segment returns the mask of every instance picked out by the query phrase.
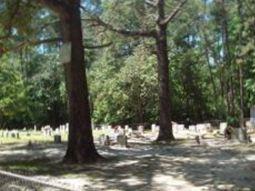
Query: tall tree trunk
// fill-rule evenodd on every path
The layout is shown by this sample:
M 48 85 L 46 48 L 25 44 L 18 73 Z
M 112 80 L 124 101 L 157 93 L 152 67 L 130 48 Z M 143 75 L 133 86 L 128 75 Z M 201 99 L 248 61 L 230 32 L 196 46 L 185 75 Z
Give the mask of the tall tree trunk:
M 216 103 L 218 100 L 217 91 L 215 81 L 213 76 L 212 69 L 210 62 L 210 54 L 209 56 L 210 50 L 210 43 L 205 30 L 206 30 L 206 23 L 204 23 L 203 30 L 204 30 L 202 34 L 203 34 L 203 36 L 205 43 L 205 55 L 208 67 L 209 68 L 210 78 L 213 89 L 215 100 Z M 207 4 L 207 0 L 204 0 L 204 14 L 206 14 Z
M 69 5 L 69 10 L 65 15 L 61 15 L 61 20 L 64 43 L 70 43 L 71 49 L 71 61 L 66 64 L 67 85 L 69 102 L 69 127 L 68 146 L 64 160 L 66 162 L 75 163 L 92 162 L 102 157 L 96 152 L 95 145 L 94 146 L 91 124 L 90 110 L 88 96 L 88 90 L 86 76 L 84 55 L 83 38 L 82 33 L 81 18 L 80 13 L 79 6 L 76 6 L 78 2 Z
M 240 87 L 239 85 L 240 89 L 240 127 L 243 128 L 244 128 L 245 124 L 244 126 L 244 93 L 243 88 L 244 90 L 243 81 L 243 68 L 242 63 L 240 63 L 239 68 L 239 81 Z
M 228 25 L 227 16 L 227 12 L 225 2 L 225 0 L 220 0 L 221 10 L 221 33 L 222 37 L 223 53 L 223 59 L 224 63 L 223 70 L 224 68 L 223 74 L 225 79 L 224 80 L 226 85 L 225 87 L 227 107 L 228 109 L 228 115 L 233 116 L 234 114 L 235 107 L 233 95 L 234 93 L 234 89 L 232 80 L 232 76 L 233 70 L 232 61 L 230 53 L 229 40 Z M 226 70 L 227 68 L 227 72 Z
M 244 118 L 244 91 L 243 74 L 243 60 L 240 55 L 239 72 L 239 82 L 240 100 L 240 120 L 239 118 L 240 123 L 240 127 L 243 128 L 245 127 Z M 237 0 L 238 6 L 238 12 L 240 19 L 241 24 L 241 28 L 239 34 L 239 46 L 242 46 L 243 37 L 242 34 L 244 27 L 244 23 L 242 11 L 242 2 L 241 0 Z M 241 54 L 241 50 L 238 51 L 240 51 L 239 54 Z
M 164 20 L 165 16 L 164 9 L 165 4 L 164 0 L 160 0 L 158 4 L 158 12 L 159 16 L 158 21 L 159 19 L 156 40 L 157 55 L 158 69 L 159 89 L 160 111 L 159 122 L 160 128 L 159 133 L 157 139 L 157 141 L 169 141 L 174 140 L 173 131 L 172 133 L 171 112 L 171 108 L 170 89 L 169 68 L 168 50 L 167 45 L 167 25 L 160 25 L 160 21 Z
M 209 42 L 207 37 L 205 33 L 203 33 L 204 38 L 205 42 L 205 55 L 207 63 L 209 70 L 210 78 L 213 89 L 214 96 L 216 103 L 218 99 L 217 93 L 216 86 L 213 75 L 212 71 L 212 67 L 210 63 L 209 47 Z

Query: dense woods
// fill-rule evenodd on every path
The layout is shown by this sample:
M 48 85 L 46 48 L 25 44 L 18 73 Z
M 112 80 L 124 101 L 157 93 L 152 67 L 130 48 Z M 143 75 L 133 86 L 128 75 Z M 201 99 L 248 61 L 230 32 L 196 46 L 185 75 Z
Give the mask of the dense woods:
M 81 3 L 72 0 L 66 2 L 70 5 L 74 3 L 75 10 L 81 12 L 82 31 L 84 35 L 83 42 L 83 47 L 85 51 L 85 63 L 76 56 L 72 58 L 82 63 L 84 71 L 87 70 L 89 97 L 92 121 L 96 124 L 123 124 L 160 123 L 160 111 L 167 115 L 162 118 L 178 122 L 184 122 L 188 119 L 192 123 L 215 119 L 226 120 L 237 125 L 243 124 L 244 118 L 249 116 L 249 107 L 254 105 L 255 93 L 255 16 L 253 0 L 242 1 L 238 0 L 189 0 L 179 7 L 180 1 L 171 0 L 159 1 L 141 1 L 114 0 L 106 1 L 85 1 Z M 70 75 L 66 75 L 67 69 L 60 62 L 60 48 L 65 40 L 69 41 L 63 29 L 63 18 L 54 13 L 55 9 L 47 9 L 47 2 L 53 1 L 36 1 L 6 0 L 0 2 L 0 128 L 22 128 L 49 124 L 55 127 L 68 121 L 68 108 L 73 107 L 77 108 L 80 102 L 75 105 L 68 105 L 68 98 L 66 81 L 70 81 Z M 157 53 L 157 46 L 166 48 L 166 53 L 163 57 L 170 61 L 165 66 L 163 72 L 158 66 L 158 60 L 162 60 Z M 149 32 L 160 31 L 159 26 L 164 26 L 165 45 L 159 45 L 157 39 L 162 39 L 152 34 L 145 35 L 144 31 Z M 159 24 L 159 17 L 166 18 L 173 13 L 180 7 L 169 23 Z M 162 82 L 162 71 L 164 78 L 163 89 L 169 88 L 169 92 L 162 97 L 162 86 L 158 86 L 158 80 Z M 77 83 L 73 81 L 73 92 L 85 87 L 77 87 Z M 78 31 L 72 31 L 76 39 Z M 161 15 L 160 9 L 164 9 L 165 14 Z M 134 31 L 141 33 L 132 35 Z M 161 107 L 168 107 L 164 111 Z M 78 77 L 76 72 L 73 77 Z M 60 3 L 65 1 L 55 1 Z

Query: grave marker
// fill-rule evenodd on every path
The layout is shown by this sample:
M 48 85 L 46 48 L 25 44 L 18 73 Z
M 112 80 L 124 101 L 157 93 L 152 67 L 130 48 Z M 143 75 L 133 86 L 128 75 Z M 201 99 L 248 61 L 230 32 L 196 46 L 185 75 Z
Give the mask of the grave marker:
M 9 131 L 7 129 L 4 133 L 6 138 L 10 137 L 9 136 Z
M 123 147 L 127 147 L 127 137 L 124 135 L 118 135 L 117 138 L 117 144 L 118 144 Z
M 254 127 L 255 125 L 255 105 L 251 107 L 250 110 L 250 120 Z
M 220 124 L 220 128 L 219 133 L 223 135 L 224 135 L 225 131 L 227 127 L 227 123 L 225 122 L 221 122 Z
M 185 127 L 185 125 L 183 124 L 179 124 L 177 125 L 178 131 L 184 131 Z
M 176 123 L 172 123 L 172 128 L 174 133 L 178 133 L 178 124 Z
M 17 132 L 16 137 L 18 139 L 20 139 L 20 135 L 19 132 Z
M 107 128 L 110 132 L 112 130 L 112 126 L 110 125 L 108 125 Z
M 131 137 L 133 132 L 132 128 L 128 128 L 127 133 L 126 132 L 127 136 Z
M 35 124 L 34 126 L 34 132 L 38 131 L 37 130 L 37 126 Z
M 11 137 L 14 138 L 16 137 L 16 132 L 15 131 L 11 131 Z
M 129 130 L 129 126 L 127 125 L 126 124 L 124 128 L 126 132 Z
M 60 135 L 61 133 L 60 134 L 60 130 L 61 129 L 57 128 L 55 130 L 55 135 Z
M 197 123 L 196 128 L 199 133 L 206 133 L 206 130 L 207 128 L 205 124 L 198 124 Z
M 102 134 L 101 136 L 100 134 L 99 140 L 99 144 L 105 146 L 110 146 L 110 137 L 108 135 Z
M 139 125 L 138 127 L 138 131 L 142 136 L 144 133 L 144 126 L 143 125 Z
M 157 125 L 153 124 L 151 126 L 151 131 L 154 135 L 156 127 L 156 126 Z
M 197 130 L 196 125 L 190 125 L 189 127 L 189 131 L 193 132 L 197 132 Z
M 61 142 L 61 135 L 54 135 L 54 143 L 56 144 L 60 144 Z

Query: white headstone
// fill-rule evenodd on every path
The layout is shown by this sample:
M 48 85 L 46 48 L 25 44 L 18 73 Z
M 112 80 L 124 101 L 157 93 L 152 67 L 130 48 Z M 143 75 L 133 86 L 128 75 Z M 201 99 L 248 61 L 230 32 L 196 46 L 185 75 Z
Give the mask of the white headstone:
M 127 135 L 130 136 L 131 136 L 133 131 L 132 128 L 128 128 Z
M 212 127 L 211 123 L 206 123 L 207 128 L 211 128 Z
M 142 134 L 144 133 L 144 126 L 143 125 L 139 125 L 138 128 L 138 132 Z
M 48 132 L 49 136 L 52 136 L 53 129 L 49 126 L 50 127 Z
M 157 125 L 153 124 L 151 126 L 151 132 L 154 133 L 155 133 L 156 126 Z
M 9 131 L 7 130 L 6 129 L 4 135 L 5 133 L 5 137 L 9 137 Z
M 196 128 L 199 133 L 206 133 L 206 130 L 207 128 L 205 124 L 198 124 L 197 123 Z
M 69 124 L 67 125 L 65 125 L 65 133 L 68 133 L 69 131 Z
M 118 134 L 120 135 L 124 135 L 125 134 L 125 130 L 120 126 L 118 126 L 117 130 L 118 128 Z
M 178 131 L 181 130 L 179 131 L 184 131 L 185 127 L 184 124 L 179 124 L 177 125 Z
M 221 122 L 220 125 L 220 134 L 224 134 L 225 130 L 227 127 L 227 123 L 225 122 Z
M 197 129 L 195 125 L 190 125 L 189 127 L 189 131 L 193 132 L 197 132 Z
M 179 128 L 178 130 L 178 124 L 176 123 L 172 123 L 172 128 L 174 133 L 178 133 Z
M 255 125 L 255 104 L 254 106 L 250 108 L 250 120 L 254 127 Z
M 158 124 L 155 128 L 155 131 L 158 132 L 159 132 L 160 128 L 160 126 Z
M 110 125 L 108 125 L 107 128 L 108 131 L 111 131 L 112 130 L 112 126 Z
M 248 132 L 253 132 L 255 126 L 254 125 L 251 121 L 246 121 L 245 124 L 246 127 Z
M 60 130 L 61 129 L 57 128 L 55 130 L 55 135 L 60 135 Z
M 61 125 L 59 126 L 60 132 L 60 133 L 64 133 L 65 129 L 63 125 Z
M 107 128 L 103 125 L 101 128 L 102 131 L 105 131 L 106 129 Z
M 207 131 L 208 131 L 212 130 L 212 126 L 211 123 L 207 123 L 205 124 L 206 126 Z

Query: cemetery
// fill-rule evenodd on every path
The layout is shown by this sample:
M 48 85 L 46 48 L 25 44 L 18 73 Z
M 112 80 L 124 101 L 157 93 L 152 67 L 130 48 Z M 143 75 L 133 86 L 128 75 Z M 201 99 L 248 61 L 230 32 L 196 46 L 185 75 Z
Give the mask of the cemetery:
M 255 191 L 255 186 L 255 5 L 254 0 L 83 0 L 0 0 L 0 191 L 240 191 Z
M 214 127 L 209 123 L 202 123 L 190 126 L 187 130 L 183 124 L 173 123 L 173 133 L 176 140 L 170 143 L 156 143 L 155 141 L 160 128 L 157 124 L 151 124 L 151 129 L 146 129 L 141 125 L 134 127 L 128 125 L 120 126 L 103 125 L 99 126 L 94 126 L 93 131 L 96 146 L 100 154 L 106 158 L 106 161 L 101 161 L 99 170 L 97 165 L 90 164 L 84 165 L 66 165 L 61 162 L 65 151 L 68 132 L 68 124 L 60 125 L 59 128 L 53 129 L 48 125 L 40 128 L 17 130 L 5 130 L 1 131 L 0 160 L 0 177 L 9 176 L 18 176 L 16 181 L 10 181 L 10 185 L 16 185 L 20 188 L 25 185 L 32 185 L 36 188 L 42 188 L 46 190 L 104 190 L 146 190 L 150 189 L 157 190 L 230 190 L 234 189 L 239 190 L 252 190 L 255 186 L 254 178 L 255 176 L 254 168 L 255 156 L 255 130 L 253 126 L 248 128 L 247 131 L 250 138 L 250 142 L 240 142 L 237 137 L 229 140 L 225 136 L 224 132 L 227 127 L 226 122 L 221 122 L 218 127 Z M 5 174 L 6 172 L 13 173 L 13 175 Z M 18 183 L 18 180 L 23 180 L 23 183 Z M 7 189 L 8 185 L 2 183 Z M 60 140 L 55 137 L 60 136 Z M 246 124 L 250 124 L 249 120 Z

